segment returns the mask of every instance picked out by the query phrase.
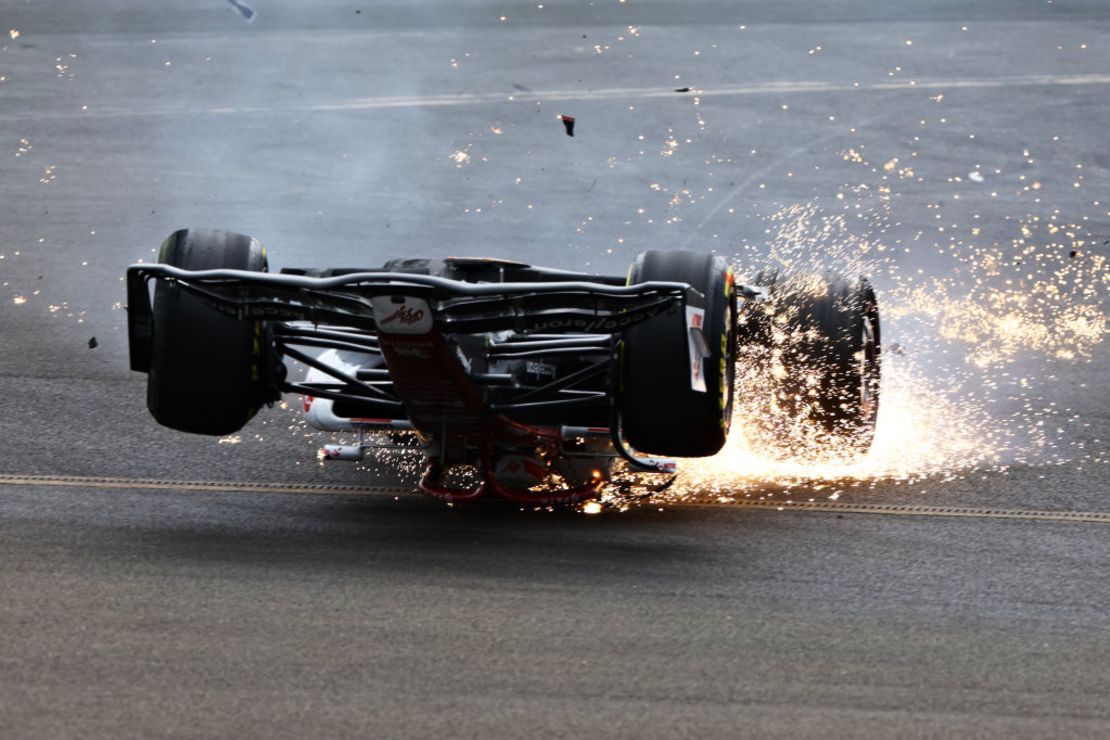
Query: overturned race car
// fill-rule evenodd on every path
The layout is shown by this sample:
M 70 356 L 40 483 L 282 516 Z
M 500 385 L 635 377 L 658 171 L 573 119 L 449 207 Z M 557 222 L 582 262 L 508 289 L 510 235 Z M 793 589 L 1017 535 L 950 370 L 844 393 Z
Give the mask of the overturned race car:
M 774 455 L 864 454 L 872 442 L 877 412 L 880 371 L 879 313 L 874 292 L 864 277 L 762 270 L 750 284 L 737 282 L 723 257 L 682 251 L 649 251 L 637 256 L 626 277 L 588 275 L 487 258 L 395 259 L 378 268 L 288 268 L 271 275 L 265 250 L 256 239 L 222 230 L 177 230 L 163 244 L 158 264 L 135 264 L 126 271 L 131 369 L 148 374 L 147 405 L 157 423 L 184 432 L 222 436 L 240 430 L 259 410 L 287 393 L 303 396 L 306 421 L 321 430 L 358 432 L 358 444 L 325 446 L 323 459 L 357 460 L 395 433 L 414 433 L 425 458 L 419 488 L 446 501 L 463 502 L 491 495 L 530 505 L 573 503 L 597 496 L 617 467 L 665 482 L 674 479 L 677 458 L 717 454 L 727 440 L 736 394 L 765 393 L 769 417 L 747 420 Z M 755 365 L 766 384 L 737 382 L 739 361 Z M 818 444 L 795 450 L 791 429 L 804 428 Z M 286 360 L 307 366 L 303 379 L 292 379 Z M 464 467 L 472 476 L 451 475 Z

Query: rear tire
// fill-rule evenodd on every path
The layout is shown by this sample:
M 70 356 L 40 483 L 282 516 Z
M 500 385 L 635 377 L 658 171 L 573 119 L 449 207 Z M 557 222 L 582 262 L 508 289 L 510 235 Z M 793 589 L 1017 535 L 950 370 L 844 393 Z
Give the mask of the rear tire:
M 152 351 L 147 394 L 148 410 L 159 424 L 184 432 L 220 436 L 238 431 L 251 419 L 263 404 L 275 400 L 278 394 L 273 378 L 272 337 L 268 322 L 239 320 L 215 310 L 177 285 L 159 281 L 154 289 Z M 213 230 L 188 229 L 175 232 L 162 245 L 159 262 L 186 270 L 231 269 L 267 272 L 266 252 L 258 241 L 242 234 Z
M 770 287 L 771 298 L 742 326 L 740 356 L 741 387 L 746 400 L 746 429 L 752 445 L 777 457 L 807 462 L 828 461 L 849 462 L 865 454 L 873 442 L 879 403 L 881 343 L 877 299 L 867 278 L 852 279 L 836 274 L 783 275 L 772 270 L 757 274 L 754 284 Z
M 680 251 L 650 251 L 640 255 L 630 269 L 628 284 L 656 281 L 685 282 L 706 296 L 703 332 L 710 354 L 700 363 L 707 391 L 700 392 L 693 389 L 687 318 L 679 306 L 625 331 L 621 348 L 619 407 L 624 435 L 633 448 L 644 453 L 685 457 L 702 457 L 716 454 L 724 444 L 731 420 L 735 364 L 735 332 L 736 301 L 731 271 L 723 257 Z

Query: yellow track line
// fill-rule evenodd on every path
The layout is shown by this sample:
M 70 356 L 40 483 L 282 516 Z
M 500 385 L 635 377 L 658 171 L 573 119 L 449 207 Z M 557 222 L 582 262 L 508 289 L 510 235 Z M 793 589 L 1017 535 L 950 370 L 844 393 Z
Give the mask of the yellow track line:
M 880 514 L 891 515 L 1005 519 L 1044 521 L 1062 521 L 1110 524 L 1110 512 L 1100 512 L 1006 509 L 900 504 L 877 504 L 842 502 L 807 502 L 784 500 L 739 500 L 731 503 L 695 502 L 677 504 L 682 508 L 730 508 L 737 507 L 781 511 L 811 511 L 839 513 Z
M 71 487 L 118 490 L 146 490 L 311 495 L 406 495 L 414 493 L 412 489 L 402 487 L 317 484 L 293 484 L 220 481 L 194 481 L 109 477 L 0 474 L 0 486 Z M 958 507 L 902 504 L 879 504 L 840 502 L 805 502 L 785 500 L 740 500 L 727 503 L 689 501 L 685 502 L 660 501 L 649 504 L 672 508 L 750 508 L 783 512 L 792 511 L 944 517 L 1099 523 L 1110 524 L 1110 512 L 1064 511 Z
M 291 484 L 224 481 L 193 481 L 90 476 L 63 476 L 0 474 L 0 485 L 19 486 L 76 487 L 103 489 L 125 489 L 286 494 L 312 495 L 345 494 L 350 495 L 387 493 L 391 494 L 410 493 L 411 489 L 400 487 L 334 485 L 324 484 Z

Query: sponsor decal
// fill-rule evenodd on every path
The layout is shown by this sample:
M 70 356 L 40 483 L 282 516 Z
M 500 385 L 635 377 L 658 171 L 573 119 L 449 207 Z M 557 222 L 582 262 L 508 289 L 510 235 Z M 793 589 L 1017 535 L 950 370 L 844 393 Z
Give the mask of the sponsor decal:
M 585 332 L 594 332 L 609 333 L 623 330 L 657 315 L 667 310 L 668 306 L 661 306 L 635 311 L 631 311 L 617 315 L 600 317 L 584 316 L 570 316 L 566 315 L 529 322 L 528 328 L 535 331 L 552 330 L 569 330 Z
M 704 375 L 703 364 L 703 352 L 698 340 L 701 335 L 706 310 L 686 305 L 686 315 L 688 346 L 690 362 L 690 375 L 691 389 L 697 392 L 707 392 L 707 388 Z
M 425 334 L 432 330 L 433 320 L 431 308 L 426 300 L 411 296 L 378 296 L 370 298 L 375 322 L 380 332 L 392 334 Z
M 232 298 L 224 299 L 214 298 L 207 294 L 194 291 L 188 291 L 194 295 L 200 296 L 204 305 L 224 315 L 242 320 L 246 319 L 297 320 L 309 317 L 309 311 L 275 303 L 262 305 L 257 304 L 243 305 Z
M 415 309 L 402 305 L 397 311 L 379 322 L 379 326 L 384 326 L 396 321 L 403 325 L 408 326 L 416 324 L 424 317 L 425 313 L 422 309 Z

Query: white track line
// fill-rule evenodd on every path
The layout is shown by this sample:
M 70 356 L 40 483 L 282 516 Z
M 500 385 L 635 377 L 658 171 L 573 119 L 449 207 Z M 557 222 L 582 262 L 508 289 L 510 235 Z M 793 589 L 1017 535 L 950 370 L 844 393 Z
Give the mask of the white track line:
M 281 113 L 340 112 L 398 108 L 417 108 L 486 105 L 528 102 L 553 102 L 669 98 L 679 100 L 696 96 L 702 98 L 766 95 L 790 96 L 804 94 L 928 90 L 976 89 L 1051 86 L 1065 87 L 1110 85 L 1110 74 L 1080 74 L 1076 75 L 1028 75 L 965 79 L 894 80 L 875 83 L 850 83 L 807 81 L 779 81 L 694 89 L 686 93 L 678 93 L 669 88 L 618 88 L 594 90 L 554 90 L 505 93 L 489 93 L 355 98 L 330 102 L 253 106 L 91 107 L 87 110 L 52 111 L 0 114 L 0 121 L 120 118 L 136 117 L 250 115 Z
M 189 481 L 109 477 L 0 474 L 0 487 L 73 487 L 106 490 L 152 490 L 194 492 L 312 495 L 412 495 L 414 490 L 402 487 L 367 487 L 346 485 L 257 483 L 225 481 Z M 797 502 L 786 500 L 740 500 L 728 503 L 667 501 L 648 502 L 666 508 L 749 508 L 783 512 L 796 511 L 914 516 L 1096 523 L 1110 524 L 1110 512 L 1030 510 L 835 502 Z

